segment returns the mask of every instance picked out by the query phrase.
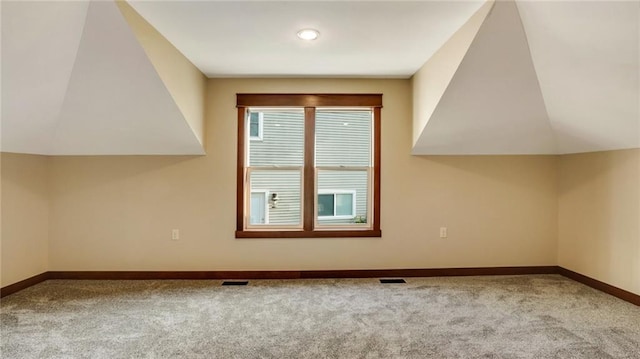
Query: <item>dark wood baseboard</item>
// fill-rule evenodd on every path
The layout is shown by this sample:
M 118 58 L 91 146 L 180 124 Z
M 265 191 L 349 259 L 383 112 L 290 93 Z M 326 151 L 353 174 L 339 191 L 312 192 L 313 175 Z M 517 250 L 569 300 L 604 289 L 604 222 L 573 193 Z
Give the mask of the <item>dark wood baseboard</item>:
M 173 279 L 186 280 L 191 280 L 208 279 L 213 280 L 236 279 L 296 279 L 300 278 L 300 271 L 50 271 L 50 279 L 90 280 L 169 280 Z
M 418 269 L 391 269 L 369 270 L 314 270 L 292 271 L 55 271 L 49 272 L 49 279 L 82 279 L 105 280 L 138 280 L 161 279 L 286 279 L 355 278 L 404 277 L 467 276 L 492 275 L 553 274 L 557 273 L 557 266 L 530 266 L 528 267 L 490 267 L 468 268 Z
M 472 276 L 495 275 L 513 275 L 536 274 L 553 274 L 557 273 L 557 266 L 529 266 L 527 267 L 486 267 L 464 268 L 444 268 L 422 269 L 394 269 L 372 270 L 331 270 L 309 271 L 301 271 L 301 278 L 373 278 L 396 277 L 431 277 L 454 276 Z
M 0 288 L 0 297 L 4 297 L 22 290 L 49 279 L 49 272 L 46 272 L 39 274 L 23 280 L 7 286 Z
M 457 268 L 409 269 L 351 270 L 314 270 L 292 271 L 52 271 L 43 273 L 5 287 L 0 289 L 0 296 L 4 297 L 49 279 L 94 280 L 146 280 L 179 279 L 190 280 L 205 279 L 221 280 L 230 279 L 311 279 L 334 278 L 378 278 L 401 277 L 428 277 L 463 276 L 512 275 L 549 274 L 559 274 L 588 286 L 636 305 L 640 306 L 640 295 L 635 294 L 562 267 L 556 266 L 522 266 L 520 267 L 491 267 Z
M 566 277 L 603 292 L 636 305 L 640 307 L 640 295 L 635 294 L 622 289 L 600 281 L 562 267 L 558 267 L 558 273 Z

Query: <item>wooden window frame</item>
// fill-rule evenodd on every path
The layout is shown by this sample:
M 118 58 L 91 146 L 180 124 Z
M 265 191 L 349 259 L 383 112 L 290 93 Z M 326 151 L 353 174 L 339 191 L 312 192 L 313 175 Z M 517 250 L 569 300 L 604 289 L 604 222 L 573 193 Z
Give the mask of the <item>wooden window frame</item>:
M 380 218 L 381 128 L 382 94 L 237 94 L 237 167 L 236 238 L 334 238 L 357 237 L 381 237 Z M 266 230 L 246 229 L 245 222 L 245 210 L 246 148 L 246 141 L 250 139 L 246 136 L 245 122 L 246 110 L 252 107 L 279 107 L 288 108 L 295 107 L 304 108 L 305 119 L 303 184 L 302 193 L 302 229 L 280 230 Z M 371 168 L 372 172 L 372 204 L 372 225 L 365 229 L 351 228 L 337 229 L 325 228 L 316 228 L 315 215 L 315 198 L 316 194 L 315 183 L 315 112 L 318 107 L 339 108 L 368 108 L 372 110 L 373 116 L 373 125 L 372 146 L 373 156 Z

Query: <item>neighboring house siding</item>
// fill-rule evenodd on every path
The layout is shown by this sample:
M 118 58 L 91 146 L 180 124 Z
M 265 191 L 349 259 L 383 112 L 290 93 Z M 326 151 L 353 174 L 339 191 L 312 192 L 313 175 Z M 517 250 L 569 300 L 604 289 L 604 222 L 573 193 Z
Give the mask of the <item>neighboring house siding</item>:
M 368 166 L 370 162 L 371 120 L 371 113 L 366 111 L 350 111 L 346 112 L 326 111 L 318 111 L 316 115 L 316 158 L 318 166 Z M 249 161 L 251 167 L 270 166 L 303 166 L 304 146 L 304 113 L 300 111 L 294 112 L 273 112 L 267 111 L 263 113 L 262 140 L 250 140 Z M 301 218 L 300 199 L 301 180 L 299 171 L 254 171 L 251 177 L 251 190 L 256 191 L 265 191 L 278 194 L 279 199 L 276 208 L 269 208 L 269 225 L 300 223 Z M 366 217 L 367 207 L 367 171 L 332 171 L 319 174 L 318 190 L 356 190 L 356 216 Z M 321 219 L 320 224 L 353 223 L 353 219 Z
M 354 171 L 344 172 L 329 171 L 331 172 L 320 173 L 318 177 L 318 182 L 317 186 L 320 193 L 323 190 L 356 190 L 356 216 L 362 216 L 366 217 L 367 211 L 367 172 L 363 171 L 353 172 Z M 353 223 L 353 220 L 349 219 L 332 219 L 320 217 L 319 224 L 334 224 Z
M 316 157 L 317 166 L 368 166 L 370 162 L 371 120 L 371 112 L 359 111 L 346 111 L 340 112 L 318 111 L 316 115 L 316 146 L 317 150 Z
M 263 129 L 262 140 L 251 140 L 250 145 L 249 158 L 250 166 L 270 166 L 274 165 L 285 166 L 304 166 L 304 113 L 299 111 L 292 112 L 264 112 L 263 117 Z
M 276 208 L 268 208 L 269 224 L 299 224 L 301 220 L 301 192 L 300 194 L 301 179 L 300 172 L 294 171 L 255 171 L 251 177 L 251 188 L 255 191 L 268 191 L 269 194 L 277 193 L 279 198 Z

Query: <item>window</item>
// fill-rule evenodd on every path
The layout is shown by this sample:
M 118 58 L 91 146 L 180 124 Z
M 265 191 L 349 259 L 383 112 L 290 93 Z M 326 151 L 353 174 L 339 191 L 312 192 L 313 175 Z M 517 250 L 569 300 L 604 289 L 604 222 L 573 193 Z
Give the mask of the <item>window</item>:
M 353 219 L 356 215 L 356 191 L 354 190 L 347 191 L 341 190 L 319 190 L 318 194 L 317 204 L 318 220 L 338 219 Z
M 249 134 L 251 140 L 262 140 L 263 126 L 263 113 L 259 112 L 249 112 Z
M 243 94 L 237 94 L 238 120 L 238 173 L 236 238 L 303 237 L 381 237 L 380 222 L 380 122 L 382 95 L 371 95 Z

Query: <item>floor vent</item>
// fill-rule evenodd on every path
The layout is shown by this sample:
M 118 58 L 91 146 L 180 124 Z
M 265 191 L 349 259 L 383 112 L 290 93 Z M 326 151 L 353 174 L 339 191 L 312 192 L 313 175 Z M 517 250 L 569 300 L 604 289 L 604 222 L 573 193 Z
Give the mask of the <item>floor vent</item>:
M 222 284 L 222 286 L 246 286 L 248 283 L 248 281 L 223 281 Z
M 380 283 L 385 284 L 396 284 L 405 283 L 407 282 L 403 279 L 397 278 L 399 279 L 380 279 Z

